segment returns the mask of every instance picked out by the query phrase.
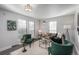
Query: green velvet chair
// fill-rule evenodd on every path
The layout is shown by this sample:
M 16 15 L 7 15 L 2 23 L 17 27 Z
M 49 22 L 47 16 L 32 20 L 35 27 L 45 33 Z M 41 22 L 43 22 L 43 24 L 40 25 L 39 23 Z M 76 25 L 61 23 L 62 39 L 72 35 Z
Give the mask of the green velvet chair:
M 22 42 L 24 48 L 23 51 L 24 53 L 26 50 L 25 48 L 26 44 L 29 44 L 31 48 L 31 44 L 33 40 L 32 41 L 31 34 L 26 34 L 22 36 L 24 37 L 21 39 L 21 43 Z
M 23 39 L 24 42 L 23 43 L 27 44 L 31 44 L 32 42 L 31 34 L 27 34 L 23 35 L 22 41 Z
M 75 46 L 70 42 L 66 40 L 65 40 L 63 45 L 59 43 L 57 43 L 53 41 L 52 40 L 51 47 L 48 47 L 48 54 L 55 55 L 71 55 L 73 50 L 73 46 Z

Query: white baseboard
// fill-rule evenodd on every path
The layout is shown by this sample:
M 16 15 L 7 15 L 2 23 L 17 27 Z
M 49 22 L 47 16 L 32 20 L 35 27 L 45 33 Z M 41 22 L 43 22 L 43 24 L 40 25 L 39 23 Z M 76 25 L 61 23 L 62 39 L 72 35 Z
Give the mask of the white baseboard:
M 0 48 L 0 52 L 5 50 L 11 48 L 11 46 L 6 46 L 8 47 Z

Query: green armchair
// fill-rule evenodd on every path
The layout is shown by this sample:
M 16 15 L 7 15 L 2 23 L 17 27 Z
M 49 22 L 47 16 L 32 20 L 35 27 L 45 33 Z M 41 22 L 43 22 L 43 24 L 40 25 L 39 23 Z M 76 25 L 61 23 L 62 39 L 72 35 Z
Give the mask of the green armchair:
M 63 45 L 59 43 L 57 43 L 53 41 L 52 40 L 51 47 L 48 47 L 48 54 L 55 55 L 71 55 L 73 50 L 73 46 L 75 46 L 70 42 L 66 40 L 65 40 Z
M 24 48 L 23 52 L 25 52 L 26 51 L 25 46 L 27 44 L 29 44 L 31 48 L 31 45 L 32 41 L 31 34 L 26 34 L 22 36 L 24 37 L 21 39 L 21 43 L 22 42 Z

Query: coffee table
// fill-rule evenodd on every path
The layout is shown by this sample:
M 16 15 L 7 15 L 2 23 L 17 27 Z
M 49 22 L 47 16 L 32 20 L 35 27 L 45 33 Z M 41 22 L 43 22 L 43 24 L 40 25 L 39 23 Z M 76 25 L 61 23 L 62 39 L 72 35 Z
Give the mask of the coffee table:
M 44 48 L 48 48 L 50 46 L 51 40 L 50 39 L 42 38 L 39 40 L 39 47 Z

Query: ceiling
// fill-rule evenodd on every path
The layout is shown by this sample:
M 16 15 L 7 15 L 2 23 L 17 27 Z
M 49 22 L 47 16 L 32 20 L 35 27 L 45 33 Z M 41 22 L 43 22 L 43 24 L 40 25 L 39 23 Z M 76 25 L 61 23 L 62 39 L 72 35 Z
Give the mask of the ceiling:
M 79 7 L 79 5 L 77 4 L 31 4 L 32 8 L 32 12 L 28 12 L 24 10 L 25 6 L 25 4 L 0 4 L 0 8 L 8 10 L 14 12 L 24 15 L 32 17 L 39 19 L 43 19 L 48 18 L 59 16 L 67 14 L 69 14 L 73 13 L 75 9 Z

